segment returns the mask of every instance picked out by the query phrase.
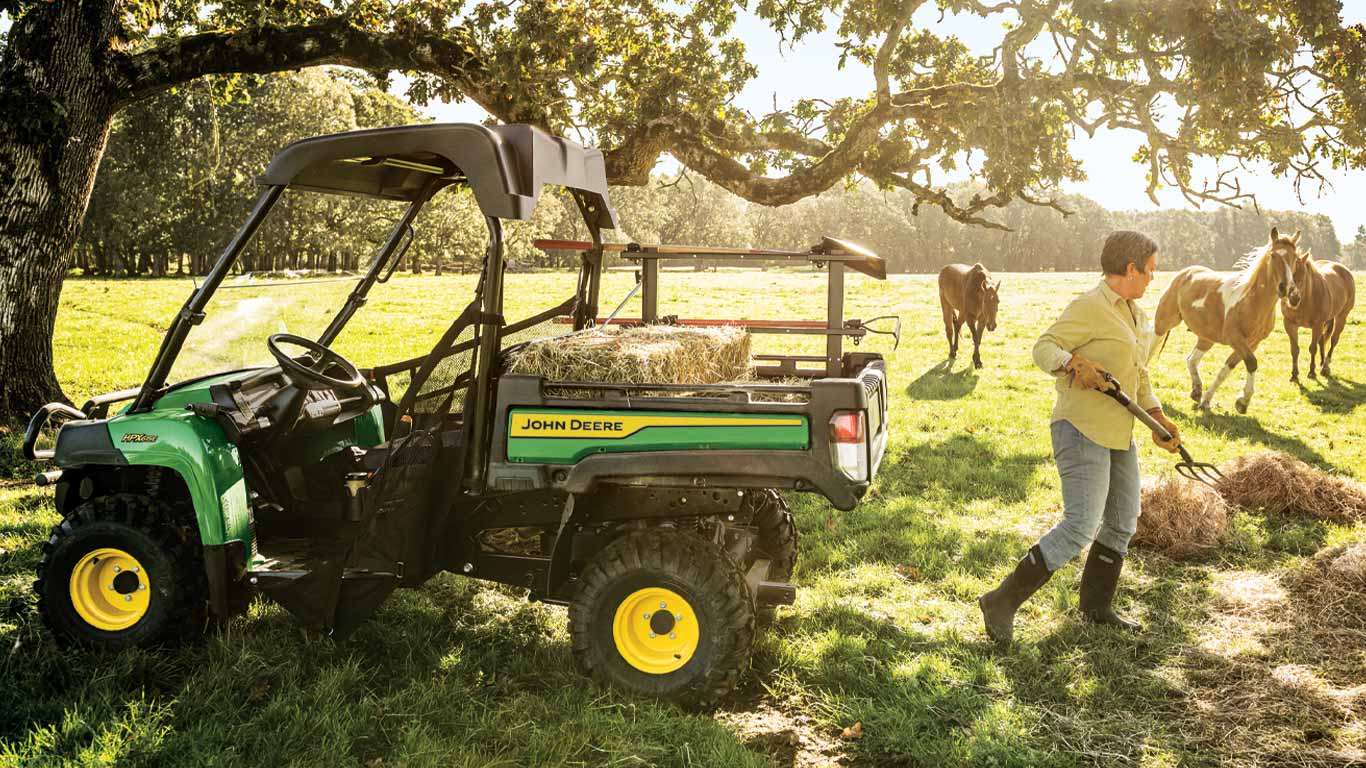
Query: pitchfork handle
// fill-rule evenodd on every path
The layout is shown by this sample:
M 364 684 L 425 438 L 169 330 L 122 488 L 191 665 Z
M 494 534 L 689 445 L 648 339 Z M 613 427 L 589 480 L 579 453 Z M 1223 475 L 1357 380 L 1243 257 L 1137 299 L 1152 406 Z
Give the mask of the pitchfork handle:
M 1167 429 L 1123 392 L 1117 380 L 1107 372 L 1103 374 L 1110 387 L 1101 391 L 1125 407 L 1137 418 L 1165 442 L 1174 438 Z M 1189 463 L 1194 463 L 1193 459 L 1183 444 L 1178 449 L 1183 460 Z

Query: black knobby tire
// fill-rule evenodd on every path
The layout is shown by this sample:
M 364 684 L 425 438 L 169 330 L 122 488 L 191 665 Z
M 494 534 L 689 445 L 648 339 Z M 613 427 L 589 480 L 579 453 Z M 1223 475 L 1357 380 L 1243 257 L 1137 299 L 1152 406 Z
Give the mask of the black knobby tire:
M 787 581 L 791 579 L 797 562 L 798 544 L 798 535 L 794 517 L 785 499 L 774 488 L 748 492 L 745 503 L 752 511 L 749 523 L 757 529 L 757 540 L 755 550 L 751 553 L 750 563 L 761 557 L 770 560 L 768 581 Z
M 568 612 L 574 657 L 582 670 L 596 679 L 631 691 L 694 706 L 712 703 L 730 693 L 749 666 L 755 631 L 754 605 L 741 571 L 723 550 L 693 534 L 676 529 L 660 528 L 629 533 L 613 542 L 598 553 L 585 570 Z M 654 587 L 669 589 L 687 600 L 697 619 L 699 638 L 696 650 L 681 668 L 664 674 L 647 673 L 629 664 L 618 649 L 614 634 L 614 621 L 619 606 L 639 590 Z
M 109 649 L 154 645 L 176 641 L 203 629 L 206 614 L 207 581 L 199 536 L 192 512 L 187 506 L 167 503 L 136 494 L 113 494 L 94 498 L 80 505 L 52 530 L 44 549 L 34 585 L 41 617 L 59 644 Z M 145 613 L 132 625 L 115 631 L 99 628 L 82 617 L 73 603 L 72 572 L 86 555 L 102 548 L 114 548 L 135 558 L 145 569 L 144 582 L 150 593 Z

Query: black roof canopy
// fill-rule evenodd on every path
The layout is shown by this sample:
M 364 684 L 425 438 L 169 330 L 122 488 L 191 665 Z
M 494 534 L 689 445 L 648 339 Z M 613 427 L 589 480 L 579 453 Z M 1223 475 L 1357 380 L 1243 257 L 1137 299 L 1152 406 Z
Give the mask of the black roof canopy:
M 292 143 L 279 152 L 257 182 L 263 185 L 280 185 L 328 193 L 339 193 L 406 201 L 413 200 L 433 176 L 467 184 L 484 214 L 503 219 L 530 219 L 544 184 L 563 186 L 579 192 L 587 209 L 586 216 L 603 228 L 616 228 L 616 217 L 609 200 L 602 152 L 552 135 L 533 126 L 519 124 L 488 127 L 464 123 L 438 123 L 355 131 L 309 138 Z

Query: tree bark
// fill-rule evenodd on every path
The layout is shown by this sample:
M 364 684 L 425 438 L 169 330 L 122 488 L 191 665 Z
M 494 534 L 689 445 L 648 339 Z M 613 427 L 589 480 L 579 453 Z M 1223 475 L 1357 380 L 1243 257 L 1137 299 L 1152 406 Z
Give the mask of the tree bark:
M 0 186 L 0 374 L 0 422 L 17 422 L 46 401 L 65 399 L 54 372 L 52 342 L 55 317 L 69 253 L 83 219 L 117 104 L 98 71 L 113 22 L 112 3 L 59 3 L 41 12 L 29 13 L 13 27 L 0 64 L 0 98 L 7 106 L 0 114 L 0 178 L 8 177 Z

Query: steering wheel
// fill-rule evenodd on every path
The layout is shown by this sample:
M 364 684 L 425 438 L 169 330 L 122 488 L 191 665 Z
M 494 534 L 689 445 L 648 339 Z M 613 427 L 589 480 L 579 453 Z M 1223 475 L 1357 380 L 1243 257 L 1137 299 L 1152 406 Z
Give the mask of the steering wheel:
M 280 333 L 272 335 L 267 339 L 268 348 L 290 382 L 303 389 L 312 391 L 334 389 L 342 392 L 365 391 L 367 387 L 365 380 L 355 366 L 335 352 L 315 341 L 297 335 Z M 281 350 L 280 344 L 290 345 L 303 348 L 309 353 L 311 364 L 305 364 Z M 337 377 L 323 372 L 331 368 L 339 369 L 345 377 Z

